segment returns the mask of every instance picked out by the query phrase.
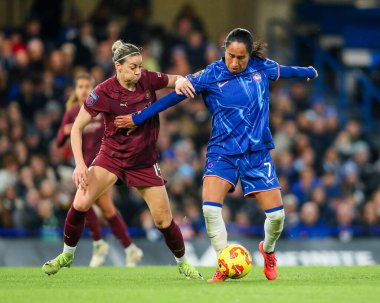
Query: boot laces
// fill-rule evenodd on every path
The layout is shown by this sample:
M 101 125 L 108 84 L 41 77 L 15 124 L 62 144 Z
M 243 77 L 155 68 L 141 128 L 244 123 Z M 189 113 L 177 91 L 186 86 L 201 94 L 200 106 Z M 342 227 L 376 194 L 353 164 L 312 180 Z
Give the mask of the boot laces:
M 274 268 L 276 264 L 276 260 L 277 261 L 275 256 L 274 253 L 269 253 L 271 254 L 266 254 L 266 267 Z

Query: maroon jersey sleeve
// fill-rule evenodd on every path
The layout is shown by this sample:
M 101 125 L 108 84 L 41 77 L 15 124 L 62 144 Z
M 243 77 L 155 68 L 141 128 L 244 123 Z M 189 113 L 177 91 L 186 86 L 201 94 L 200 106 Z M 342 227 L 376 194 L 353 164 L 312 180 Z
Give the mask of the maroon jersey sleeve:
M 149 83 L 153 90 L 158 90 L 167 87 L 168 83 L 169 80 L 168 75 L 158 72 L 154 72 L 146 70 Z
M 58 147 L 62 147 L 65 143 L 68 138 L 70 137 L 70 133 L 66 134 L 65 134 L 64 130 L 67 125 L 72 124 L 73 124 L 78 113 L 78 111 L 75 107 L 68 110 L 64 113 L 64 115 L 61 124 L 59 128 L 56 140 L 56 143 Z
M 89 94 L 84 104 L 85 109 L 92 117 L 96 117 L 99 113 L 109 113 L 110 111 L 110 106 L 105 94 L 102 89 L 102 85 L 99 85 Z

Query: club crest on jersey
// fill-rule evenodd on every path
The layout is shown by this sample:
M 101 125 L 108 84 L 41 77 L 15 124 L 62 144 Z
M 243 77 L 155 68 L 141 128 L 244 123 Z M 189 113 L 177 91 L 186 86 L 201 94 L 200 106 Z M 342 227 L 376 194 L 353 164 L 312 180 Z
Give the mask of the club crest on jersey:
M 253 78 L 256 82 L 260 82 L 262 79 L 261 73 L 257 72 L 253 73 Z
M 145 99 L 149 100 L 151 97 L 151 93 L 148 89 L 146 92 L 145 90 Z
M 215 164 L 214 161 L 210 161 L 212 162 L 207 163 L 206 168 L 208 169 L 212 169 L 213 168 Z
M 96 103 L 99 98 L 99 97 L 96 93 L 95 91 L 92 91 L 89 95 L 86 100 L 86 105 L 88 106 L 92 106 Z

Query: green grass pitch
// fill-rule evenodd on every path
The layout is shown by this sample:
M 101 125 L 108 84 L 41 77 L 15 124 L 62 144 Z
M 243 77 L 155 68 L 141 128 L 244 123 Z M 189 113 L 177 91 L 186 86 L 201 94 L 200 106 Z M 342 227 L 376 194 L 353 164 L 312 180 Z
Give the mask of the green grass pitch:
M 92 268 L 75 266 L 69 269 L 63 269 L 57 274 L 53 276 L 46 276 L 40 268 L 30 267 L 0 267 L 0 303 L 34 302 L 39 303 L 49 302 L 56 303 L 60 302 L 71 303 L 81 302 L 94 303 L 122 302 L 124 303 L 139 302 L 169 303 L 174 302 L 179 303 L 250 302 L 264 303 L 268 302 L 279 303 L 298 302 L 302 303 L 313 302 L 322 303 L 326 302 L 339 303 L 379 302 L 380 292 L 380 266 L 356 267 L 280 267 L 278 279 L 274 281 L 266 281 L 262 269 L 256 266 L 247 277 L 240 280 L 228 280 L 223 283 L 208 283 L 204 281 L 192 281 L 184 279 L 178 272 L 176 266 L 142 266 L 133 268 L 111 267 Z M 199 268 L 207 280 L 213 273 L 214 268 Z

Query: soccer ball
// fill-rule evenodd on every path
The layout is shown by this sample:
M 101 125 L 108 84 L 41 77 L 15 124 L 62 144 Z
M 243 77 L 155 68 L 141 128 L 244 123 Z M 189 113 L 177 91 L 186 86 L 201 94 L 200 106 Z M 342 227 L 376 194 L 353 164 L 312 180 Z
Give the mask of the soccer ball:
M 233 279 L 238 279 L 242 278 L 247 275 L 250 271 L 252 267 L 252 258 L 248 250 L 244 247 L 240 245 L 229 245 L 224 248 L 221 252 L 218 257 L 218 267 L 221 272 L 226 276 Z

